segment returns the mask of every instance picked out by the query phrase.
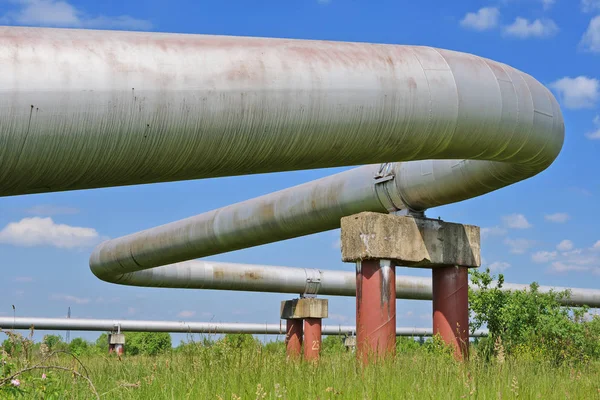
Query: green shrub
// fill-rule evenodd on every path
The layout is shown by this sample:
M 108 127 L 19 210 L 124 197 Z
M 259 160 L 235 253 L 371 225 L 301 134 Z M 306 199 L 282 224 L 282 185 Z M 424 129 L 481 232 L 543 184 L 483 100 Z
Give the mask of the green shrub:
M 573 308 L 561 305 L 561 301 L 570 297 L 569 291 L 561 292 L 540 293 L 538 283 L 532 283 L 527 290 L 513 291 L 503 291 L 504 277 L 500 274 L 496 282 L 488 269 L 482 272 L 471 270 L 471 280 L 478 290 L 469 289 L 469 303 L 471 314 L 471 330 L 476 330 L 485 325 L 489 331 L 489 338 L 478 343 L 478 352 L 488 360 L 500 353 L 522 359 L 544 359 L 557 364 L 565 362 L 581 362 L 600 357 L 600 323 L 597 319 L 587 322 L 584 318 L 588 307 Z
M 169 333 L 163 332 L 125 332 L 125 348 L 127 353 L 131 355 L 155 355 L 171 350 L 171 337 Z
M 346 349 L 344 342 L 344 338 L 345 337 L 341 336 L 330 335 L 325 337 L 322 341 L 321 348 L 321 352 L 324 354 L 333 354 L 345 351 Z
M 77 337 L 79 338 L 74 338 L 69 344 L 68 346 L 69 350 L 73 355 L 78 356 L 78 357 L 82 355 L 91 353 L 91 347 L 89 343 L 85 340 L 81 338 Z

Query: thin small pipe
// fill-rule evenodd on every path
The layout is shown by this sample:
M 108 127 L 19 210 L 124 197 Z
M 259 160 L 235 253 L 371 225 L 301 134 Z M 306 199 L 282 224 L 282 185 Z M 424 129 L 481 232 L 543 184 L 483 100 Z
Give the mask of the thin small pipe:
M 285 320 L 277 324 L 241 323 L 186 322 L 182 321 L 156 321 L 104 319 L 50 318 L 20 317 L 0 317 L 0 329 L 6 330 L 19 329 L 52 330 L 95 331 L 105 331 L 116 332 L 119 327 L 121 332 L 159 332 L 182 333 L 222 334 L 231 333 L 238 333 L 274 335 L 286 335 Z M 323 325 L 322 330 L 322 335 L 356 335 L 356 327 L 345 325 Z M 432 336 L 432 329 L 425 328 L 396 327 L 396 336 Z M 476 331 L 473 337 L 487 336 L 487 331 Z

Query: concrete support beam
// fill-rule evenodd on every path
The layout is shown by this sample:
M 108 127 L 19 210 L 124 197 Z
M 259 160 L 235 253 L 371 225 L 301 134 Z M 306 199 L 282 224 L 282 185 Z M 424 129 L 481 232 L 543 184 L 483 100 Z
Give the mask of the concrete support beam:
M 327 299 L 313 298 L 300 298 L 281 302 L 281 319 L 293 319 L 316 318 L 328 318 L 328 303 Z
M 356 336 L 357 350 L 357 355 L 364 363 L 394 355 L 396 346 L 396 309 L 395 288 L 395 267 L 387 260 L 365 260 L 356 263 L 357 288 L 356 303 L 356 314 L 357 332 Z
M 440 335 L 445 342 L 454 347 L 456 358 L 463 359 L 468 356 L 468 267 L 480 267 L 480 232 L 479 227 L 416 217 L 365 212 L 341 219 L 341 245 L 343 261 L 357 263 L 357 355 L 365 361 L 371 355 L 378 356 L 395 353 L 395 335 L 391 338 L 391 327 L 395 327 L 395 265 L 433 269 L 433 332 Z
M 302 342 L 304 345 L 304 358 L 307 360 L 318 360 L 320 353 L 322 333 L 322 319 L 328 317 L 328 299 L 306 298 L 301 298 L 281 302 L 280 317 L 286 320 L 286 349 L 288 357 L 292 358 L 296 358 L 301 354 Z
M 109 354 L 115 353 L 120 356 L 124 354 L 125 339 L 125 335 L 122 333 L 108 333 Z
M 372 259 L 380 259 L 391 260 L 396 266 L 421 267 L 432 268 L 449 265 L 453 266 L 480 267 L 480 229 L 476 226 L 458 224 L 432 219 L 367 212 L 341 218 L 341 238 L 342 260 L 346 262 L 354 262 Z

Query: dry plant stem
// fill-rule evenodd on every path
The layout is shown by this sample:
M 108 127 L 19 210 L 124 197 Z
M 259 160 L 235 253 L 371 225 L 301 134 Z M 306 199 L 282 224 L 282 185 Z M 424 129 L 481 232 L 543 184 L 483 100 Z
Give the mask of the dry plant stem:
M 41 369 L 52 369 L 66 371 L 70 372 L 87 381 L 88 385 L 90 386 L 90 390 L 93 392 L 97 399 L 101 399 L 95 387 L 92 382 L 89 378 L 74 370 L 70 368 L 60 366 L 46 365 L 37 365 L 23 369 L 12 375 L 0 381 L 0 386 L 2 386 L 7 382 L 8 382 L 22 374 L 29 371 Z

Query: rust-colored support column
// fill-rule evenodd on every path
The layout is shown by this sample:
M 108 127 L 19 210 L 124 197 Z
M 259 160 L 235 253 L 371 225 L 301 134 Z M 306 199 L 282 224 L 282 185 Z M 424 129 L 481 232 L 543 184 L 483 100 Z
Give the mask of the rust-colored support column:
M 322 336 L 322 318 L 304 318 L 304 360 L 318 360 L 320 352 Z
M 434 267 L 432 271 L 433 307 L 433 331 L 434 335 L 439 333 L 443 341 L 448 344 L 453 346 L 455 350 L 455 358 L 462 360 L 468 358 L 469 332 L 468 297 L 468 269 L 465 267 Z
M 124 355 L 125 335 L 119 331 L 119 333 L 111 333 L 108 335 L 109 349 L 109 354 L 115 353 L 119 356 Z
M 322 319 L 328 317 L 328 303 L 327 299 L 308 298 L 301 298 L 281 302 L 280 318 L 287 321 L 287 330 L 286 339 L 288 356 L 299 356 L 301 353 L 301 347 L 303 341 L 304 343 L 304 358 L 307 360 L 318 360 L 321 345 Z M 302 340 L 303 332 L 302 334 L 304 322 L 304 340 Z
M 357 356 L 366 363 L 371 359 L 378 359 L 394 355 L 396 347 L 396 307 L 395 284 L 395 268 L 389 260 L 364 260 L 356 263 L 356 281 L 357 291 L 356 295 L 357 325 Z
M 286 319 L 286 353 L 288 358 L 292 358 L 296 359 L 300 357 L 302 353 L 303 323 L 303 319 Z

